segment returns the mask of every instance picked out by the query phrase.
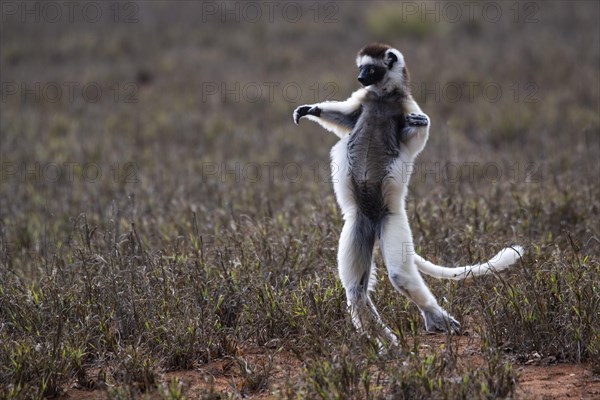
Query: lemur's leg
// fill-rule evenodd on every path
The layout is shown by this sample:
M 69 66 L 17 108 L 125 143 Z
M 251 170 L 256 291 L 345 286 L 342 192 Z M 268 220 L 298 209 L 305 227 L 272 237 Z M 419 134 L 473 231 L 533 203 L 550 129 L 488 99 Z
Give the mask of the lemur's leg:
M 368 290 L 372 252 L 372 247 L 374 243 L 374 234 L 372 240 L 369 238 L 359 238 L 356 233 L 357 227 L 356 214 L 345 216 L 345 222 L 341 232 L 338 250 L 338 270 L 341 281 L 346 293 L 348 305 L 352 318 L 353 323 L 357 329 L 362 330 L 369 319 L 367 315 L 369 313 L 367 305 Z
M 396 289 L 408 297 L 419 307 L 425 320 L 426 330 L 431 331 L 443 331 L 458 332 L 460 325 L 454 318 L 441 308 L 427 286 L 414 263 L 414 251 L 411 233 L 406 213 L 402 209 L 401 211 L 387 216 L 383 223 L 381 238 L 381 248 L 391 282 Z
M 386 340 L 390 344 L 396 346 L 399 344 L 397 336 L 393 333 L 391 329 L 383 322 L 377 310 L 370 297 L 367 292 L 367 303 L 375 320 L 377 329 L 378 337 Z
M 345 223 L 341 233 L 338 254 L 338 267 L 340 278 L 345 289 L 349 309 L 353 323 L 358 331 L 386 340 L 392 344 L 397 344 L 397 338 L 382 322 L 380 316 L 370 298 L 368 292 L 372 275 L 372 256 L 375 239 L 375 233 L 371 226 L 366 223 L 360 215 L 353 214 L 345 216 Z
M 373 256 L 371 264 L 367 295 L 367 304 L 371 311 L 373 318 L 375 319 L 378 337 L 378 338 L 382 338 L 392 345 L 397 346 L 399 342 L 397 337 L 387 325 L 383 321 L 379 313 L 371 299 L 369 295 L 370 292 L 374 291 L 377 282 L 377 270 L 375 261 Z
M 324 102 L 311 105 L 304 105 L 295 109 L 293 116 L 296 125 L 302 117 L 306 117 L 311 120 L 317 122 L 326 129 L 333 132 L 341 138 L 349 134 L 354 127 L 361 113 L 361 106 L 360 101 L 364 95 L 363 91 L 359 90 L 353 94 L 350 98 L 343 102 L 331 101 Z

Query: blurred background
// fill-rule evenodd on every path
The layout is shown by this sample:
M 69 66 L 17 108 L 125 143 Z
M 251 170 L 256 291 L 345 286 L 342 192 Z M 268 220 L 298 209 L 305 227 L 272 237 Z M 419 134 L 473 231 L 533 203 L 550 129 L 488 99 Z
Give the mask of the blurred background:
M 295 106 L 327 100 L 344 100 L 357 88 L 355 53 L 372 40 L 386 42 L 403 51 L 411 76 L 414 96 L 433 122 L 430 140 L 419 161 L 411 188 L 417 196 L 456 190 L 478 192 L 500 187 L 544 197 L 547 186 L 559 185 L 564 192 L 578 191 L 598 178 L 599 134 L 599 50 L 598 3 L 592 1 L 537 3 L 498 2 L 470 4 L 425 2 L 174 2 L 77 2 L 68 6 L 58 3 L 8 1 L 2 3 L 2 119 L 2 217 L 7 233 L 38 243 L 44 225 L 62 226 L 82 212 L 103 221 L 111 210 L 135 213 L 128 218 L 171 219 L 192 209 L 215 214 L 229 207 L 241 213 L 260 208 L 267 200 L 276 210 L 331 198 L 328 152 L 337 137 L 304 120 L 299 127 L 292 125 L 291 114 Z M 590 195 L 597 205 L 597 192 Z

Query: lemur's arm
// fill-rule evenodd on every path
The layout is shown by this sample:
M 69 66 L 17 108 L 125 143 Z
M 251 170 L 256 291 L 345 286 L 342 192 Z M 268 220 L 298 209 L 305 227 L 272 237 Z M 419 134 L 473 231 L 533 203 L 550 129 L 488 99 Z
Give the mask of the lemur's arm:
M 334 133 L 341 138 L 343 138 L 351 133 L 360 115 L 362 109 L 361 102 L 366 93 L 365 89 L 359 89 L 352 94 L 350 98 L 343 102 L 331 101 L 324 102 L 311 105 L 304 105 L 296 108 L 293 115 L 294 121 L 297 125 L 301 117 L 305 117 L 320 124 L 324 128 Z
M 430 121 L 429 117 L 423 113 L 421 109 L 410 95 L 404 102 L 403 109 L 406 115 L 406 126 L 401 130 L 399 139 L 414 157 L 423 150 L 429 135 Z

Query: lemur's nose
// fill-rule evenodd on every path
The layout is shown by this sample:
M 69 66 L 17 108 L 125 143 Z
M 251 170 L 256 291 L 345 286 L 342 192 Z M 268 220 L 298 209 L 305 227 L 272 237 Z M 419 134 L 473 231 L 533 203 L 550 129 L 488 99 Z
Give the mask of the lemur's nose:
M 361 66 L 359 69 L 359 74 L 357 78 L 358 80 L 363 86 L 367 86 L 373 83 L 374 83 L 374 69 L 370 66 L 366 65 L 368 66 Z

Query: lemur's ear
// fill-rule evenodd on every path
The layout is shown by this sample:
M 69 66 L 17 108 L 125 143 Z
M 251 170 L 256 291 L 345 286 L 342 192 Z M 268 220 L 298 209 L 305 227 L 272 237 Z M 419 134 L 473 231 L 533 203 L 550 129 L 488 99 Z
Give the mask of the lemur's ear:
M 391 70 L 396 62 L 398 61 L 398 57 L 391 51 L 387 51 L 386 56 L 386 64 L 389 70 L 390 69 Z

